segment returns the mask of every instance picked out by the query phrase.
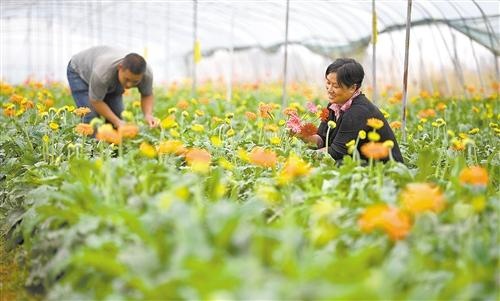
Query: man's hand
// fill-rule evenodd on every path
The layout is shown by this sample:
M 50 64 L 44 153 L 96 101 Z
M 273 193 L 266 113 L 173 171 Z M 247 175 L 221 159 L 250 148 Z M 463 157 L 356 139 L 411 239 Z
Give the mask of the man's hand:
M 118 117 L 103 100 L 95 100 L 91 98 L 90 99 L 90 104 L 100 116 L 103 116 L 108 122 L 112 123 L 115 128 L 118 128 L 124 124 L 126 123 Z
M 116 129 L 118 129 L 122 126 L 126 124 L 126 122 L 120 119 L 117 119 L 113 124 Z
M 152 115 L 150 114 L 148 114 L 144 116 L 145 121 L 146 121 L 150 128 L 154 128 L 158 126 L 159 125 L 159 121 Z
M 145 121 L 146 121 L 150 128 L 154 128 L 158 126 L 159 125 L 159 121 L 153 116 L 152 111 L 153 113 L 153 108 L 154 98 L 152 94 L 151 95 L 145 96 L 141 95 L 141 106 L 144 116 Z

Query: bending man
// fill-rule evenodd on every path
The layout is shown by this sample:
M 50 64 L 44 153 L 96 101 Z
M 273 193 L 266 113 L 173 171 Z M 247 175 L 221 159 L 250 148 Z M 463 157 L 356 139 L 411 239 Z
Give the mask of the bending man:
M 96 46 L 78 53 L 71 58 L 67 68 L 67 76 L 72 95 L 78 107 L 89 107 L 92 111 L 84 117 L 84 122 L 89 123 L 94 117 L 101 116 L 118 128 L 125 122 L 120 118 L 123 110 L 123 102 L 122 95 L 126 89 L 137 87 L 141 95 L 141 106 L 145 120 L 150 127 L 155 127 L 159 124 L 152 114 L 154 101 L 152 86 L 153 77 L 152 72 L 143 57 L 135 53 L 127 54 L 120 50 L 105 46 Z

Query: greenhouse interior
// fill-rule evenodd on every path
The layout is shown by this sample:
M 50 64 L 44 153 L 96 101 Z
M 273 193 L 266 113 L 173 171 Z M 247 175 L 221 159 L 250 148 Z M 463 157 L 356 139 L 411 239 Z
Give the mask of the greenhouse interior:
M 220 0 L 1 0 L 0 5 L 0 237 L 0 300 L 498 300 L 500 296 L 499 230 L 500 128 L 500 2 L 491 0 Z

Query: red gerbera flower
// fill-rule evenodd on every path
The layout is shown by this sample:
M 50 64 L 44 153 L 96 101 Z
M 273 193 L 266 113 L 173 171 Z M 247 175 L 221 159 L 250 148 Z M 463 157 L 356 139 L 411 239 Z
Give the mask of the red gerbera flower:
M 314 124 L 310 123 L 306 123 L 306 124 L 302 126 L 300 131 L 300 135 L 304 137 L 308 137 L 317 134 L 318 129 L 317 128 Z
M 321 113 L 320 116 L 321 121 L 325 121 L 324 122 L 328 121 L 329 115 L 329 110 L 326 108 L 324 108 Z

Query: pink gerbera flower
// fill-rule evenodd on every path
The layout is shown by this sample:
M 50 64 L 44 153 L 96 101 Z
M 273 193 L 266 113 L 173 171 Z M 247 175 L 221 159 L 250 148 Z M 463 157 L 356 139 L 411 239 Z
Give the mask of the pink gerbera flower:
M 312 102 L 310 101 L 306 103 L 306 108 L 312 113 L 316 113 L 318 111 L 317 106 Z
M 291 114 L 286 124 L 287 128 L 288 128 L 294 133 L 300 133 L 301 127 L 302 127 L 302 123 L 299 116 L 295 114 Z

